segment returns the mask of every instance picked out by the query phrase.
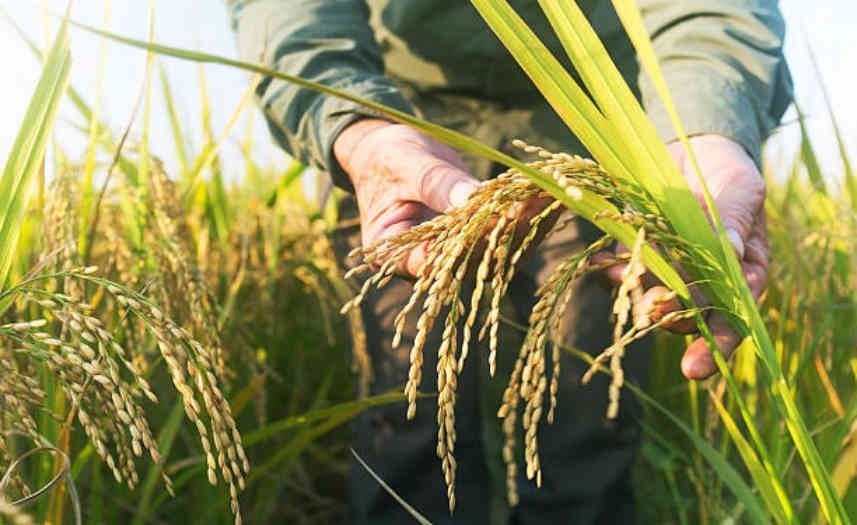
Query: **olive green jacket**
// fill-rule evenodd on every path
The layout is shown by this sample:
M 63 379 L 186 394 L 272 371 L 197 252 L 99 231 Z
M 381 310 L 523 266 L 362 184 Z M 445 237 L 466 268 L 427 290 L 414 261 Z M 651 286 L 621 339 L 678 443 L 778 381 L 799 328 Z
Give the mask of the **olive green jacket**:
M 264 63 L 288 73 L 345 90 L 407 112 L 415 109 L 400 87 L 406 85 L 421 93 L 448 93 L 488 100 L 509 109 L 546 104 L 523 72 L 467 0 L 232 0 L 230 4 L 241 57 L 245 60 Z M 740 142 L 758 162 L 762 141 L 779 120 L 791 99 L 791 79 L 783 55 L 784 22 L 776 0 L 638 0 L 681 118 L 689 134 L 717 133 Z M 333 175 L 335 183 L 346 188 L 351 185 L 332 155 L 332 143 L 345 126 L 372 112 L 357 104 L 326 96 L 271 78 L 262 80 L 257 91 L 275 139 L 296 158 Z M 632 88 L 640 95 L 644 107 L 664 141 L 675 139 L 674 131 L 663 106 L 645 74 L 640 74 L 633 51 L 609 0 L 577 0 Z M 511 4 L 556 56 L 564 61 L 566 55 L 535 0 L 509 0 Z

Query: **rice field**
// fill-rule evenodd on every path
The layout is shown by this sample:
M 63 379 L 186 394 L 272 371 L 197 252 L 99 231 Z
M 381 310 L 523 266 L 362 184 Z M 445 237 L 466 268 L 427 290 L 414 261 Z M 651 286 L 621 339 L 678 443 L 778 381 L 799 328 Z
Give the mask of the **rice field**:
M 503 436 L 493 455 L 507 493 L 496 496 L 497 518 L 516 500 L 515 471 L 522 468 L 535 484 L 541 479 L 536 428 L 551 422 L 556 404 L 557 370 L 546 367 L 546 353 L 568 352 L 588 362 L 592 374 L 610 374 L 608 418 L 615 417 L 619 396 L 634 396 L 642 405 L 643 440 L 633 472 L 641 523 L 849 523 L 857 513 L 857 354 L 857 265 L 857 185 L 843 138 L 838 136 L 842 165 L 838 176 L 823 173 L 805 126 L 798 154 L 765 167 L 771 263 L 769 283 L 757 305 L 747 288 L 719 220 L 711 226 L 616 69 L 609 63 L 591 63 L 582 80 L 594 95 L 588 98 L 558 63 L 536 59 L 536 42 L 513 47 L 527 32 L 503 1 L 472 1 L 538 87 L 552 78 L 567 79 L 568 91 L 545 93 L 551 103 L 589 117 L 568 124 L 582 137 L 610 136 L 611 148 L 591 138 L 593 161 L 519 142 L 514 158 L 451 131 L 376 105 L 378 109 L 468 153 L 506 164 L 510 171 L 482 185 L 466 205 L 375 246 L 363 246 L 351 255 L 364 261 L 347 275 L 337 263 L 334 235 L 355 222 L 338 216 L 338 192 L 321 205 L 304 195 L 299 162 L 280 172 L 254 162 L 254 152 L 271 144 L 250 134 L 240 137 L 245 164 L 241 177 L 226 177 L 218 154 L 223 141 L 204 120 L 203 135 L 188 141 L 164 73 L 156 84 L 156 63 L 169 56 L 193 63 L 215 63 L 282 78 L 336 96 L 350 96 L 251 64 L 102 33 L 110 44 L 147 48 L 150 57 L 140 111 L 142 135 L 115 134 L 97 118 L 94 103 L 67 82 L 72 52 L 65 23 L 42 58 L 44 70 L 0 182 L 0 523 L 183 523 L 191 515 L 197 523 L 337 523 L 348 518 L 349 422 L 370 407 L 391 403 L 410 419 L 418 395 L 437 398 L 439 464 L 450 491 L 436 495 L 455 507 L 455 382 L 472 340 L 486 339 L 492 375 L 504 319 L 497 307 L 521 259 L 555 225 L 555 213 L 566 208 L 601 227 L 605 237 L 561 264 L 541 291 L 528 326 L 510 326 L 526 334 L 511 376 L 493 378 L 506 388 L 496 414 L 486 414 Z M 434 243 L 407 308 L 419 313 L 420 334 L 440 322 L 447 328 L 439 349 L 413 343 L 410 373 L 399 391 L 367 398 L 372 369 L 357 307 L 371 287 L 384 287 L 407 252 L 428 239 Z M 615 291 L 613 344 L 596 358 L 552 340 L 573 280 L 615 262 L 592 257 L 615 240 L 631 249 L 617 260 L 628 265 Z M 679 371 L 686 338 L 657 330 L 661 324 L 689 320 L 708 333 L 703 314 L 708 307 L 727 312 L 744 341 L 729 363 L 718 357 L 719 374 L 705 381 L 687 381 Z M 49 171 L 43 167 L 58 104 L 66 97 L 87 123 L 88 150 L 83 162 L 57 144 Z M 634 307 L 642 297 L 641 276 L 647 269 L 662 279 L 682 306 L 664 319 Z M 561 2 L 544 2 L 578 39 L 564 42 L 572 59 L 601 46 L 585 19 Z M 642 386 L 623 379 L 622 358 L 627 344 L 654 333 L 650 382 Z M 168 174 L 147 140 L 152 132 L 174 135 L 180 171 Z M 629 1 L 614 2 L 642 58 L 651 46 Z M 705 290 L 713 306 L 698 306 L 672 264 L 677 262 Z M 438 352 L 438 384 L 420 382 L 424 352 Z M 537 198 L 547 203 L 541 212 L 519 222 L 509 211 Z M 148 125 L 151 111 L 167 111 L 172 129 L 154 130 Z M 235 111 L 228 130 L 253 109 L 249 95 Z M 168 105 L 152 108 L 148 100 L 160 88 Z M 475 288 L 465 304 L 459 291 L 470 284 Z M 657 78 L 657 63 L 643 59 L 643 65 Z M 356 286 L 355 273 L 368 276 L 363 287 Z M 464 321 L 460 347 L 455 329 Z

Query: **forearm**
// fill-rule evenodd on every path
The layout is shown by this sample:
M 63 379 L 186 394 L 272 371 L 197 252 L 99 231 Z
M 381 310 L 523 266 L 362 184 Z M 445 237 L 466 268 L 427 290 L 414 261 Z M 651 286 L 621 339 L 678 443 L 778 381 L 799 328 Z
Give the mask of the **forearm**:
M 238 39 L 239 51 L 244 60 L 263 63 L 274 69 L 356 94 L 407 112 L 412 112 L 411 106 L 383 74 L 383 65 L 378 47 L 368 23 L 368 9 L 362 0 L 240 0 L 232 6 L 233 20 Z M 257 92 L 272 134 L 282 147 L 296 158 L 332 175 L 336 184 L 350 189 L 350 182 L 336 160 L 332 145 L 343 128 L 365 116 L 374 116 L 373 112 L 357 104 L 321 94 L 267 77 L 259 85 Z
M 782 50 L 785 27 L 776 0 L 682 0 L 678 1 L 640 0 L 644 18 L 653 40 L 656 52 L 683 124 L 690 135 L 711 134 L 723 135 L 743 145 L 758 165 L 762 141 L 778 122 L 791 99 L 792 87 L 789 73 Z M 641 72 L 640 82 L 644 105 L 657 130 L 665 141 L 675 140 L 676 133 L 663 104 L 645 72 Z

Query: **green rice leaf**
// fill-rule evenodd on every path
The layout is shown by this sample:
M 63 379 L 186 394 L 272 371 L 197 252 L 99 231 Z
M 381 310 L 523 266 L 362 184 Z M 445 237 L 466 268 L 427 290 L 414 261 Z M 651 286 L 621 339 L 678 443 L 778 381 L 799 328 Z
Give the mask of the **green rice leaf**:
M 720 250 L 715 252 L 725 271 L 720 275 L 711 276 L 729 281 L 734 293 L 732 300 L 723 303 L 731 311 L 741 316 L 746 323 L 746 328 L 740 323 L 732 324 L 740 333 L 751 336 L 765 369 L 769 372 L 774 399 L 807 469 L 812 484 L 827 519 L 832 523 L 851 523 L 840 500 L 836 497 L 830 476 L 807 429 L 784 377 L 769 335 L 750 291 L 742 275 L 740 266 L 725 234 L 724 228 L 694 158 L 695 169 L 703 187 L 705 199 L 716 227 L 720 243 Z M 693 154 L 658 63 L 651 41 L 642 21 L 639 10 L 633 0 L 612 0 L 617 12 L 638 53 L 642 64 L 649 74 L 666 106 L 675 127 L 691 158 Z M 726 369 L 726 364 L 716 346 L 711 347 L 721 372 Z M 705 236 L 704 228 L 699 224 L 699 234 Z
M 68 36 L 67 20 L 64 20 L 46 60 L 39 80 L 20 129 L 6 162 L 0 182 L 0 288 L 5 285 L 24 217 L 36 177 L 43 164 L 45 149 L 55 121 L 57 109 L 64 93 L 71 64 Z
M 343 403 L 327 408 L 313 410 L 303 414 L 267 424 L 256 430 L 245 435 L 244 444 L 248 447 L 255 444 L 275 437 L 290 429 L 310 424 L 344 414 L 358 413 L 371 407 L 394 403 L 403 402 L 408 398 L 402 393 L 389 393 L 375 396 L 360 400 Z
M 712 393 L 710 399 L 718 412 L 725 427 L 743 460 L 754 482 L 766 504 L 768 510 L 773 516 L 777 523 L 784 524 L 788 523 L 795 524 L 799 523 L 795 515 L 790 502 L 776 476 L 771 474 L 772 469 L 764 467 L 752 446 L 744 437 L 737 425 L 716 395 Z
M 149 177 L 149 170 L 150 158 L 149 145 L 151 114 L 152 76 L 155 54 L 150 50 L 146 55 L 143 95 L 143 112 L 142 135 L 139 145 L 138 174 L 142 181 L 148 181 Z M 150 0 L 148 11 L 148 38 L 150 42 L 154 40 L 154 0 Z M 142 183 L 138 188 L 144 195 L 148 192 L 148 186 Z
M 182 174 L 186 173 L 188 169 L 188 162 L 187 145 L 178 114 L 168 77 L 162 64 L 159 62 L 159 69 L 162 91 L 164 98 L 172 132 L 176 151 L 180 165 L 180 169 Z
M 806 116 L 801 109 L 797 102 L 793 102 L 794 106 L 798 114 L 798 121 L 801 133 L 800 155 L 810 181 L 815 190 L 825 195 L 828 193 L 816 152 L 809 135 L 805 120 Z
M 646 393 L 638 386 L 631 382 L 625 382 L 624 387 L 627 388 L 645 404 L 650 406 L 663 415 L 679 429 L 692 443 L 717 474 L 722 482 L 744 505 L 751 522 L 757 524 L 770 524 L 769 514 L 764 511 L 762 504 L 742 478 L 740 474 L 731 466 L 725 456 L 719 452 L 708 443 L 704 437 L 699 435 L 672 412 Z M 564 346 L 560 346 L 563 350 L 584 361 L 591 365 L 594 361 L 593 357 L 586 352 Z M 611 371 L 600 365 L 599 370 L 610 375 Z
M 813 49 L 808 44 L 808 50 L 811 62 L 820 86 L 830 120 L 833 127 L 841 160 L 843 164 L 845 182 L 847 191 L 851 201 L 852 209 L 857 210 L 857 176 L 854 172 L 841 130 L 834 112 L 833 105 L 829 92 L 825 83 Z M 803 121 L 801 121 L 802 131 L 803 133 Z
M 75 89 L 70 83 L 66 88 L 66 93 L 75 108 L 86 121 L 91 122 L 95 120 L 97 128 L 97 136 L 101 145 L 111 154 L 115 153 L 116 145 L 112 139 L 110 129 L 101 121 L 93 118 L 94 114 L 93 108 L 87 103 L 81 93 Z M 39 60 L 43 62 L 45 58 L 44 54 L 38 47 L 22 30 L 1 6 L 0 11 L 7 23 L 11 25 L 21 39 Z M 123 173 L 132 180 L 136 180 L 136 168 L 132 162 L 122 155 L 119 160 L 119 166 Z

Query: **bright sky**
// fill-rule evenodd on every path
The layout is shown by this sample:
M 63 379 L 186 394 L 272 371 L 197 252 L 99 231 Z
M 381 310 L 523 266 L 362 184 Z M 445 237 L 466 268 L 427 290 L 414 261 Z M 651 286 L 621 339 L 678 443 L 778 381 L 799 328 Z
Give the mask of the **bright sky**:
M 853 60 L 857 45 L 857 3 L 852 0 L 826 0 L 822 2 L 783 0 L 781 4 L 788 23 L 787 54 L 795 80 L 797 97 L 808 115 L 808 123 L 827 174 L 833 176 L 841 172 L 837 149 L 816 75 L 810 64 L 806 42 L 813 48 L 851 154 L 857 156 L 857 97 L 853 96 L 857 75 Z M 158 42 L 179 47 L 196 48 L 215 54 L 235 56 L 235 46 L 224 1 L 200 0 L 156 1 L 155 34 Z M 0 47 L 3 51 L 4 82 L 0 86 L 0 161 L 4 164 L 39 74 L 41 66 L 9 25 L 0 19 Z M 107 48 L 101 115 L 117 134 L 127 123 L 144 75 L 144 52 L 111 42 Z M 247 74 L 225 67 L 208 64 L 205 68 L 215 134 L 220 134 L 248 86 Z M 168 58 L 161 58 L 169 76 L 182 120 L 191 137 L 200 137 L 199 69 L 193 64 Z M 80 31 L 72 32 L 73 61 L 71 83 L 92 103 L 96 98 L 97 65 L 100 47 L 98 39 Z M 110 31 L 145 40 L 147 28 L 147 2 L 138 0 L 112 0 Z M 176 158 L 158 82 L 153 104 L 151 150 L 166 161 L 169 172 L 175 172 Z M 0 4 L 40 46 L 45 47 L 39 0 L 8 1 L 0 0 Z M 76 128 L 84 123 L 69 103 L 62 106 L 57 132 L 59 142 L 70 156 L 79 159 L 85 147 L 85 136 Z M 77 0 L 72 18 L 91 25 L 101 26 L 104 18 L 104 0 Z M 242 120 L 224 150 L 227 173 L 233 178 L 240 175 L 241 169 L 236 143 L 246 132 L 246 120 Z M 791 125 L 782 130 L 770 143 L 769 154 L 778 156 L 796 149 L 798 126 Z M 261 161 L 281 163 L 284 157 L 273 146 L 256 148 Z M 270 143 L 265 127 L 257 117 L 255 129 L 256 144 Z M 64 10 L 65 0 L 42 0 L 53 11 Z M 794 120 L 791 110 L 785 120 Z

